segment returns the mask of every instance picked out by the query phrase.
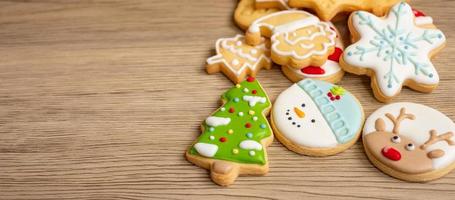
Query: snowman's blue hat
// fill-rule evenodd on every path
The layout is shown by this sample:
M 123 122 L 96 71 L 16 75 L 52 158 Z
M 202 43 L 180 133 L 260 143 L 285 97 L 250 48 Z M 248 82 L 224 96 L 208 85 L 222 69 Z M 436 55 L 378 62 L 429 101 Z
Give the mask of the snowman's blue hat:
M 336 94 L 332 94 L 331 90 L 336 86 L 330 83 L 318 80 L 310 79 L 305 79 L 297 83 L 312 99 L 318 107 L 336 137 L 337 141 L 342 144 L 351 141 L 361 127 L 363 119 L 363 111 L 359 102 L 352 94 L 346 91 L 337 99 L 335 99 Z M 333 95 L 331 97 L 327 95 Z

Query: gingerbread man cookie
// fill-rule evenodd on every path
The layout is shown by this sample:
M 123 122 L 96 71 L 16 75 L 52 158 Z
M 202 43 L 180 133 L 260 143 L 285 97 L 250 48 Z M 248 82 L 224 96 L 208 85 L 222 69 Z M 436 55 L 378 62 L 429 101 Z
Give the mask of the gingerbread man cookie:
M 273 106 L 271 117 L 271 121 L 275 136 L 281 143 L 289 149 L 300 154 L 315 156 L 323 156 L 334 155 L 347 149 L 353 145 L 360 136 L 362 126 L 364 119 L 364 115 L 362 107 L 356 98 L 350 93 L 341 87 L 322 81 L 310 79 L 305 79 L 288 88 L 278 96 Z
M 247 80 L 240 83 L 222 95 L 223 106 L 206 119 L 202 126 L 202 134 L 186 153 L 186 158 L 191 162 L 199 166 L 210 170 L 212 180 L 216 183 L 223 186 L 232 184 L 239 175 L 265 175 L 268 171 L 267 155 L 265 149 L 273 140 L 273 134 L 266 118 L 271 107 L 271 102 L 257 80 L 251 76 Z
M 343 42 L 338 31 L 335 26 L 331 23 L 329 23 L 332 29 L 336 31 L 337 35 L 335 48 L 335 52 L 329 56 L 327 61 L 321 66 L 309 66 L 298 69 L 287 66 L 281 66 L 282 71 L 287 78 L 293 82 L 297 82 L 301 80 L 306 78 L 310 78 L 327 81 L 327 82 L 336 83 L 340 81 L 344 75 L 344 71 L 340 68 L 339 63 L 340 56 L 342 55 L 344 48 Z
M 272 8 L 277 8 L 282 10 L 286 10 L 291 9 L 288 4 L 288 0 L 255 0 L 255 5 L 257 9 Z
M 244 36 L 238 35 L 233 38 L 222 38 L 217 40 L 216 45 L 216 53 L 218 54 L 207 59 L 207 73 L 212 74 L 221 71 L 233 81 L 233 82 L 238 83 L 244 80 L 247 75 L 255 77 L 258 71 L 262 68 L 270 69 L 272 65 L 270 58 L 270 50 L 266 46 L 265 42 L 255 46 L 251 46 L 245 43 Z
M 398 2 L 404 1 L 402 0 L 289 0 L 290 7 L 296 8 L 300 8 L 309 9 L 315 11 L 320 18 L 325 21 L 329 21 L 331 20 L 340 13 L 347 13 L 360 10 L 371 12 L 376 15 L 382 16 L 394 5 Z
M 263 36 L 271 38 L 271 57 L 274 62 L 280 65 L 286 65 L 291 67 L 300 69 L 304 66 L 322 66 L 327 60 L 328 56 L 334 52 L 336 35 L 335 31 L 331 29 L 329 24 L 321 21 L 313 15 L 304 11 L 288 10 L 270 14 L 260 18 L 253 22 L 246 33 L 246 42 L 252 46 L 260 44 Z
M 403 180 L 415 182 L 421 182 L 428 181 L 439 178 L 452 171 L 455 167 L 455 125 L 452 120 L 440 112 L 432 108 L 420 104 L 410 103 L 393 103 L 385 106 L 377 110 L 367 118 L 363 132 L 363 141 L 366 154 L 372 163 L 386 174 Z
M 433 28 L 424 28 L 416 25 L 416 18 L 410 6 L 406 3 L 402 2 L 395 5 L 390 11 L 389 15 L 384 18 L 380 18 L 370 13 L 361 11 L 352 13 L 349 22 L 349 28 L 352 34 L 354 43 L 346 49 L 340 61 L 342 68 L 346 71 L 360 75 L 367 75 L 371 77 L 371 83 L 374 95 L 380 101 L 387 102 L 400 93 L 402 86 L 407 86 L 415 90 L 422 92 L 430 92 L 439 84 L 439 76 L 435 68 L 430 60 L 430 58 L 444 47 L 446 39 L 444 35 L 440 30 Z

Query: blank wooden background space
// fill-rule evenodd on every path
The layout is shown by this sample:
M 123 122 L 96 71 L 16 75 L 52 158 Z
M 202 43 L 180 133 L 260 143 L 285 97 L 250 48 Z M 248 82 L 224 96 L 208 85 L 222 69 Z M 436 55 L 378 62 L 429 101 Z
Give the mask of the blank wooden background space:
M 94 0 L 47 0 L 39 1 L 5 0 L 0 2 L 0 199 L 194 199 L 198 198 L 223 199 L 255 198 L 278 199 L 354 199 L 362 198 L 379 199 L 455 199 L 455 171 L 439 180 L 423 184 L 402 182 L 383 174 L 370 164 L 365 155 L 360 141 L 346 152 L 331 157 L 315 158 L 298 155 L 288 150 L 276 141 L 268 148 L 271 172 L 265 177 L 240 177 L 232 187 L 223 188 L 212 183 L 206 170 L 194 166 L 184 159 L 184 151 L 200 133 L 199 124 L 218 107 L 219 96 L 233 84 L 222 74 L 207 75 L 204 70 L 205 59 L 214 53 L 214 45 L 217 38 L 233 36 L 241 32 L 234 24 L 232 18 L 236 0 L 182 0 L 176 1 L 124 0 L 120 1 Z M 454 0 L 413 0 L 413 6 L 434 17 L 436 25 L 449 37 L 447 47 L 433 60 L 441 75 L 440 87 L 431 94 L 421 94 L 405 88 L 395 101 L 408 101 L 425 104 L 446 113 L 450 118 L 455 119 L 455 65 L 452 61 L 455 53 Z M 346 75 L 340 84 L 360 98 L 367 115 L 383 105 L 373 98 L 367 77 Z M 258 77 L 272 100 L 291 84 L 276 66 L 271 70 L 262 70 Z M 344 23 L 338 25 L 342 29 Z

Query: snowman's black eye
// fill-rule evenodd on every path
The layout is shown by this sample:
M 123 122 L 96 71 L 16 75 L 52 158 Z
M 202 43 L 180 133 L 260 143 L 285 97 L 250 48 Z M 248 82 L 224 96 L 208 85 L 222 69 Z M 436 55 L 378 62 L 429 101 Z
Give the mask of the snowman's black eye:
M 303 103 L 302 105 L 301 103 L 301 107 L 304 107 L 307 106 Z
M 312 119 L 311 122 L 314 123 L 315 123 L 315 119 Z

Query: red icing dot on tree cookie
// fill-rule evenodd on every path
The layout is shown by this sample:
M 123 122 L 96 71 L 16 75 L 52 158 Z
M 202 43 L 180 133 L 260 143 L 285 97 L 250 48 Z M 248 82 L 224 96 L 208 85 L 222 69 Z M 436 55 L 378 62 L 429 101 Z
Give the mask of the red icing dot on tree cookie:
M 229 110 L 230 113 L 234 113 L 235 111 L 235 110 L 232 106 Z
M 257 94 L 257 90 L 252 90 L 252 94 Z
M 221 142 L 226 142 L 227 140 L 227 138 L 226 137 L 222 137 L 218 140 Z
M 325 70 L 320 67 L 311 66 L 307 66 L 309 67 L 306 67 L 302 69 L 301 70 L 302 73 L 307 74 L 313 74 L 320 75 L 325 74 Z
M 247 128 L 251 128 L 251 123 L 246 123 L 245 126 Z
M 335 98 L 337 99 L 335 100 L 339 100 L 341 98 L 338 94 Z
M 343 52 L 344 51 L 340 48 L 336 47 L 335 50 L 335 52 L 328 57 L 328 59 L 335 62 L 339 62 L 339 60 Z
M 253 77 L 248 77 L 247 80 L 248 82 L 252 82 L 256 79 Z

